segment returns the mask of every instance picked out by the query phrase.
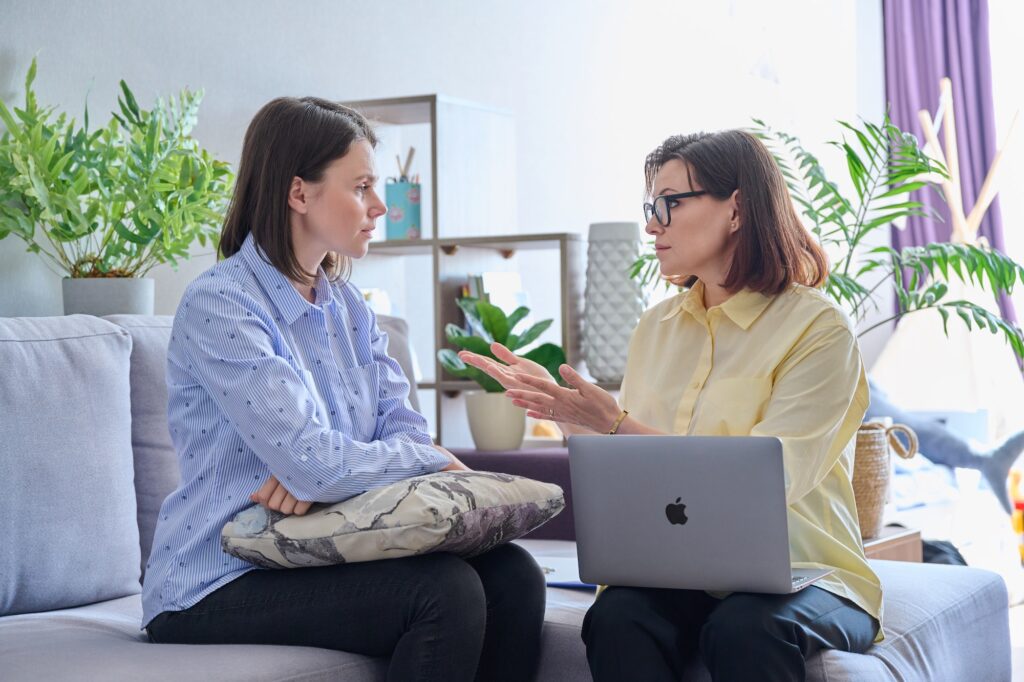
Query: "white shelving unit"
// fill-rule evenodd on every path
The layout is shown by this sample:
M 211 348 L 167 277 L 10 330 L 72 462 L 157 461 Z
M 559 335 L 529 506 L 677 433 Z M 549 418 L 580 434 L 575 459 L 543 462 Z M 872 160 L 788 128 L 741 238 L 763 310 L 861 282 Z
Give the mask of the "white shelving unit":
M 472 447 L 461 393 L 478 388 L 475 382 L 447 378 L 436 358 L 437 350 L 448 346 L 444 333 L 446 323 L 463 323 L 455 301 L 469 274 L 514 270 L 521 273 L 534 320 L 552 318 L 555 322 L 540 340 L 561 343 L 571 364 L 579 364 L 586 242 L 580 235 L 571 233 L 517 234 L 514 119 L 507 112 L 438 95 L 344 102 L 372 120 L 381 142 L 377 150 L 378 173 L 384 178 L 397 173 L 395 154 L 404 159 L 409 146 L 417 147 L 411 171 L 420 175 L 423 223 L 421 240 L 384 240 L 384 224 L 378 228 L 382 238 L 371 242 L 369 256 L 356 264 L 353 279 L 360 287 L 384 289 L 392 302 L 393 313 L 408 320 L 411 340 L 422 374 L 417 381 L 421 407 L 438 442 L 449 447 Z

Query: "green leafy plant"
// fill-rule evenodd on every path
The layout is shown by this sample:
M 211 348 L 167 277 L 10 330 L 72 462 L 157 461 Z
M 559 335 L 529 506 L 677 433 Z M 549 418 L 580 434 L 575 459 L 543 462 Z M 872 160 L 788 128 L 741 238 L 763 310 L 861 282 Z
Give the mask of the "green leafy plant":
M 10 107 L 0 100 L 0 117 L 6 129 L 0 140 L 0 240 L 13 233 L 58 272 L 71 277 L 141 277 L 157 264 L 187 259 L 189 247 L 197 241 L 204 246 L 217 236 L 230 195 L 233 177 L 228 164 L 213 158 L 191 135 L 203 93 L 184 90 L 176 97 L 157 99 L 151 110 L 142 109 L 124 80 L 120 82 L 119 110 L 104 127 L 90 131 L 88 106 L 81 126 L 53 107 L 40 107 L 33 88 L 37 65 L 34 59 L 26 76 L 24 107 Z
M 490 349 L 490 343 L 499 342 L 514 352 L 536 341 L 552 324 L 551 319 L 541 321 L 531 326 L 521 334 L 512 333 L 514 329 L 530 312 L 528 308 L 520 306 L 507 316 L 501 309 L 485 300 L 467 297 L 458 299 L 457 303 L 464 313 L 471 329 L 472 334 L 454 324 L 446 324 L 445 333 L 450 344 L 496 360 Z M 503 388 L 499 383 L 477 368 L 465 364 L 453 349 L 442 349 L 437 353 L 443 368 L 456 377 L 474 380 L 487 392 L 503 392 Z M 557 368 L 566 361 L 564 350 L 556 344 L 544 343 L 519 356 L 533 361 L 544 367 L 557 382 L 562 383 Z
M 1018 357 L 1024 357 L 1024 335 L 1020 328 L 971 301 L 947 298 L 953 279 L 988 290 L 993 294 L 1010 293 L 1018 280 L 1024 281 L 1024 268 L 1004 254 L 980 244 L 937 243 L 900 249 L 888 247 L 860 250 L 871 232 L 912 216 L 926 216 L 939 221 L 939 216 L 926 212 L 922 203 L 908 198 L 910 193 L 931 185 L 930 178 L 948 176 L 945 168 L 925 154 L 913 135 L 900 130 L 886 118 L 880 126 L 866 121 L 860 127 L 841 121 L 844 138 L 828 143 L 842 151 L 855 194 L 847 197 L 827 176 L 818 159 L 804 148 L 796 137 L 774 130 L 757 118 L 752 132 L 766 143 L 785 179 L 792 198 L 818 241 L 835 258 L 824 291 L 861 321 L 869 311 L 879 309 L 875 293 L 888 283 L 895 291 L 899 307 L 893 315 L 859 332 L 860 336 L 911 313 L 933 310 L 942 317 L 945 333 L 952 312 L 970 329 L 984 329 L 1003 335 Z M 630 274 L 646 285 L 658 276 L 658 263 L 653 253 L 646 253 L 632 265 Z

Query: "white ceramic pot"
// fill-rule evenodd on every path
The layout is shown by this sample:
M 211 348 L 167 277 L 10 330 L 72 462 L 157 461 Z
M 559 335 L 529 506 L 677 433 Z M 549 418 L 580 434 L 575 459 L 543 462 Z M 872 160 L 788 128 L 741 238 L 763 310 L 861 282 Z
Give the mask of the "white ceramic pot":
M 154 307 L 154 280 L 150 278 L 104 278 L 66 278 L 62 280 L 64 315 L 77 314 L 85 314 L 99 316 L 115 314 L 129 314 L 152 315 Z
M 489 393 L 482 391 L 473 391 L 465 394 L 469 424 L 474 443 L 478 450 L 514 450 L 520 448 L 524 439 L 526 419 L 526 409 L 515 406 L 504 393 Z
M 588 371 L 596 380 L 604 382 L 619 382 L 623 378 L 630 338 L 647 304 L 646 293 L 637 281 L 629 276 L 630 266 L 640 257 L 642 246 L 640 227 L 637 222 L 595 223 L 590 226 L 588 236 L 588 255 L 582 337 L 582 348 Z

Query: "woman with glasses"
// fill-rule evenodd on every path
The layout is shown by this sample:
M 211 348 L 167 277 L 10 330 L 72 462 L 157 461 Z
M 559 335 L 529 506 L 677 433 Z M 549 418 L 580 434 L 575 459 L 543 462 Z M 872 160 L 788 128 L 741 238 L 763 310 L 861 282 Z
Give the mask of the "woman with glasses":
M 868 389 L 860 353 L 850 321 L 820 289 L 827 276 L 827 257 L 799 221 L 780 171 L 763 143 L 744 131 L 670 137 L 646 158 L 645 176 L 649 202 L 644 205 L 647 233 L 653 236 L 662 275 L 683 288 L 680 293 L 646 311 L 633 334 L 619 400 L 563 365 L 559 372 L 570 388 L 559 387 L 540 367 L 496 344 L 491 349 L 504 364 L 464 351 L 459 356 L 501 382 L 513 402 L 533 417 L 555 420 L 566 435 L 604 433 L 779 437 L 783 445 L 791 559 L 794 565 L 835 569 L 831 575 L 792 595 L 739 593 L 710 595 L 702 591 L 609 586 L 599 595 L 582 624 L 588 659 L 595 680 L 679 680 L 690 657 L 698 655 L 715 680 L 803 680 L 806 660 L 824 648 L 863 653 L 881 634 L 882 587 L 863 554 L 851 481 L 855 435 L 868 404 Z
M 358 289 L 347 279 L 352 260 L 365 256 L 377 220 L 387 212 L 375 189 L 374 130 L 357 111 L 323 99 L 284 97 L 269 102 L 255 116 L 245 135 L 234 194 L 218 246 L 222 259 L 188 286 L 174 319 L 167 366 L 169 427 L 179 458 L 181 484 L 162 504 L 143 586 L 144 627 L 157 643 L 259 644 L 322 647 L 387 659 L 387 680 L 527 680 L 538 666 L 546 587 L 541 569 L 524 549 L 508 543 L 469 560 L 446 553 L 288 570 L 265 570 L 221 551 L 220 532 L 224 523 L 255 502 L 282 514 L 304 514 L 313 502 L 335 503 L 375 488 L 431 472 L 467 468 L 445 449 L 432 443 L 423 417 L 408 407 L 409 384 L 396 361 L 387 355 L 387 339 Z

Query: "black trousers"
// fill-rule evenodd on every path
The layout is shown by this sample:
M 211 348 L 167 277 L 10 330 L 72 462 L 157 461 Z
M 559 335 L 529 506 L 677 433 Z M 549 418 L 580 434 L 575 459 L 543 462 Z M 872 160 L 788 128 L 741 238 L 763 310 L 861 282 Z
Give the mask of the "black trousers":
M 160 613 L 147 628 L 151 640 L 160 643 L 273 644 L 322 647 L 373 656 L 391 657 L 388 679 L 397 681 L 418 680 L 531 680 L 536 672 L 545 604 L 545 580 L 539 568 L 527 551 L 509 543 L 468 561 L 443 552 L 408 558 L 303 569 L 251 571 L 212 593 L 186 611 Z
M 698 654 L 716 682 L 805 680 L 805 660 L 825 647 L 859 653 L 868 650 L 877 632 L 878 622 L 853 603 L 813 585 L 793 595 L 735 593 L 719 601 L 702 591 L 615 587 L 610 587 L 598 598 L 585 617 L 582 634 L 592 675 L 596 682 L 634 680 L 650 682 L 681 679 L 688 658 Z

